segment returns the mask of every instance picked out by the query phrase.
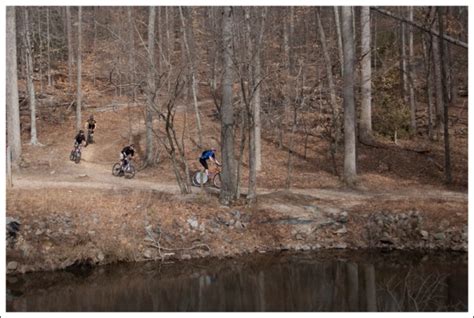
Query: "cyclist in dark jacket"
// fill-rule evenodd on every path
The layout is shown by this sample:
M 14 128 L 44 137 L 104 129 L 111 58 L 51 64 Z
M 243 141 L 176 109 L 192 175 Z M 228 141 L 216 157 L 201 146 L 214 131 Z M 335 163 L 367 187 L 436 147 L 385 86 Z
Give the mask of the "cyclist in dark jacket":
M 75 138 L 75 142 L 74 146 L 75 148 L 79 147 L 82 143 L 86 141 L 86 138 L 83 130 L 80 130 L 78 134 L 77 134 Z
M 128 164 L 128 160 L 134 156 L 135 150 L 134 146 L 132 143 L 131 145 L 124 147 L 121 152 L 120 157 L 122 162 L 122 166 L 126 166 Z
M 215 157 L 216 148 L 212 148 L 212 149 L 204 151 L 201 155 L 199 159 L 199 161 L 204 168 L 205 168 L 205 172 L 208 177 L 209 174 L 208 169 L 209 169 L 207 161 L 209 159 L 215 163 L 216 165 L 221 166 L 221 165 L 217 159 Z

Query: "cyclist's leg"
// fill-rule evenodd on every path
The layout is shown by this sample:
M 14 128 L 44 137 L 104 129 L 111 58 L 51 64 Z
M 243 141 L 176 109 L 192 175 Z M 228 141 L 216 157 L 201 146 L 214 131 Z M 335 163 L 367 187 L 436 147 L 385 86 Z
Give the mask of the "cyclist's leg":
M 208 167 L 207 160 L 203 159 L 200 158 L 199 160 L 202 166 L 204 167 L 206 175 L 207 177 L 209 174 L 208 169 L 209 169 Z

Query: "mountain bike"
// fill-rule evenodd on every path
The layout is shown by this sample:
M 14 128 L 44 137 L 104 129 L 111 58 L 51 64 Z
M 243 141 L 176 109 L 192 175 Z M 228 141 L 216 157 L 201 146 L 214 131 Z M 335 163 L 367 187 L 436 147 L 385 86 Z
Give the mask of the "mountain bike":
M 123 160 L 122 162 L 118 162 L 113 165 L 112 174 L 115 176 L 123 176 L 128 179 L 130 179 L 134 177 L 136 172 L 135 167 L 131 164 L 131 160 L 129 158 L 126 165 L 123 165 Z
M 193 173 L 191 180 L 192 181 L 192 185 L 194 186 L 201 187 L 201 181 L 203 185 L 207 185 L 211 181 L 213 186 L 219 189 L 221 188 L 222 181 L 221 180 L 221 172 L 219 168 L 218 167 L 216 172 L 212 172 L 210 171 L 208 176 L 204 171 L 199 170 Z
M 75 162 L 77 165 L 80 162 L 81 158 L 81 149 L 80 145 L 78 145 L 71 151 L 70 156 L 70 160 Z

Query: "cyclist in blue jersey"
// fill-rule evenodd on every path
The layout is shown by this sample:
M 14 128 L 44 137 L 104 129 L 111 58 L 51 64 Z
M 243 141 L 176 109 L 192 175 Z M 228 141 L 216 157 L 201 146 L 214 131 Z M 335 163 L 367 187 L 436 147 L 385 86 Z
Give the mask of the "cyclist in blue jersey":
M 209 168 L 207 162 L 208 158 L 209 159 L 215 163 L 216 165 L 221 166 L 221 165 L 215 157 L 216 148 L 212 148 L 212 149 L 204 151 L 201 155 L 199 159 L 199 161 L 204 168 L 205 168 L 205 172 L 208 177 L 209 173 L 208 170 Z

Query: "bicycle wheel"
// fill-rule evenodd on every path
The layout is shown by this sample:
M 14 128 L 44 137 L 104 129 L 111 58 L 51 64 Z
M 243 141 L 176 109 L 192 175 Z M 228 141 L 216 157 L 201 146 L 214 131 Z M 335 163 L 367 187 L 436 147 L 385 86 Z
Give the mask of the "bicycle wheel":
M 69 157 L 71 161 L 75 161 L 75 152 L 73 149 L 70 154 L 70 157 Z
M 124 174 L 125 178 L 130 179 L 134 177 L 135 175 L 135 170 L 134 165 L 133 167 L 130 163 L 124 170 Z
M 222 184 L 221 176 L 220 173 L 218 173 L 214 176 L 213 181 L 213 183 L 216 188 L 220 189 Z
M 119 176 L 121 172 L 121 163 L 116 163 L 113 165 L 112 174 L 115 176 Z
M 81 152 L 78 151 L 75 155 L 75 163 L 78 164 L 80 162 L 81 158 Z
M 208 177 L 205 173 L 201 171 L 197 171 L 194 175 L 192 179 L 194 185 L 199 187 L 201 185 L 201 181 L 203 185 L 207 183 L 208 179 Z

